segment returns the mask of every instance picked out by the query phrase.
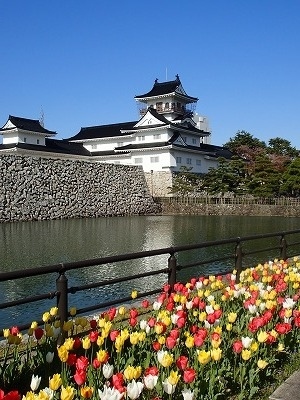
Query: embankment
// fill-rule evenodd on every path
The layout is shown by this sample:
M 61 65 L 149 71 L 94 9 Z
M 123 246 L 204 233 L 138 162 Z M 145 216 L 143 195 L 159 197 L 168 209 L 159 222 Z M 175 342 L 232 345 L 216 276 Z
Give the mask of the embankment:
M 118 216 L 156 213 L 160 211 L 160 206 L 154 202 L 147 186 L 142 169 L 134 166 L 116 165 L 84 161 L 63 160 L 12 155 L 0 155 L 0 222 L 23 221 L 74 218 L 88 218 L 104 216 Z

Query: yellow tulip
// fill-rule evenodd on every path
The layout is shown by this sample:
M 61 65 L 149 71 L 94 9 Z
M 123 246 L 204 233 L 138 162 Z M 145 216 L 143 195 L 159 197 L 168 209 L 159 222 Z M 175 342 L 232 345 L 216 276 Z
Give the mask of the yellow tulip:
M 67 332 L 68 331 L 72 329 L 73 325 L 73 321 L 71 320 L 67 321 L 65 321 L 63 325 L 63 330 Z
M 65 348 L 69 351 L 72 350 L 75 342 L 76 341 L 72 338 L 67 338 L 64 343 Z
M 210 351 L 211 359 L 215 361 L 219 361 L 221 359 L 222 355 L 222 350 L 219 348 L 214 348 Z
M 80 392 L 81 396 L 86 399 L 88 399 L 92 397 L 93 395 L 93 388 L 91 387 L 85 386 L 87 387 L 81 387 Z
M 82 340 L 82 345 L 83 349 L 87 350 L 88 349 L 91 347 L 91 342 L 89 337 L 87 336 L 88 337 L 84 337 Z
M 49 396 L 45 390 L 41 390 L 38 394 L 37 396 L 36 394 L 36 400 L 50 400 Z
M 8 338 L 10 334 L 10 330 L 8 329 L 3 329 L 3 334 L 4 338 Z
M 48 322 L 50 318 L 51 317 L 49 312 L 45 312 L 42 317 L 43 322 Z
M 38 327 L 38 323 L 35 321 L 34 320 L 31 324 L 30 328 L 33 329 L 37 329 Z
M 231 323 L 227 323 L 226 326 L 226 330 L 230 332 L 232 329 L 232 324 Z
M 237 317 L 237 313 L 233 312 L 231 312 L 227 315 L 229 316 L 227 317 L 229 322 L 232 323 L 234 323 L 236 321 Z
M 76 315 L 77 311 L 76 307 L 71 307 L 69 311 L 71 316 L 72 316 L 72 317 Z
M 259 359 L 257 363 L 258 368 L 263 369 L 268 365 L 268 362 L 264 361 L 266 360 Z
M 106 361 L 108 358 L 108 354 L 106 350 L 100 350 L 96 353 L 96 357 L 99 362 L 102 363 L 106 362 Z
M 103 337 L 99 335 L 97 339 L 97 344 L 100 348 L 103 344 L 104 342 L 104 337 Z
M 59 347 L 58 348 L 58 355 L 60 359 L 62 362 L 66 362 L 68 358 L 68 353 L 69 355 L 68 351 L 64 345 L 63 345 Z
M 58 389 L 62 384 L 62 380 L 60 374 L 54 374 L 52 378 L 49 381 L 49 388 L 54 391 L 58 390 Z
M 202 351 L 198 351 L 198 361 L 201 363 L 199 364 L 206 365 L 211 359 L 211 355 L 209 351 L 201 350 Z
M 118 309 L 118 313 L 121 315 L 125 315 L 126 311 L 126 307 L 122 306 Z
M 164 336 L 158 336 L 157 340 L 161 345 L 165 344 L 166 339 L 165 338 Z
M 62 386 L 61 390 L 60 399 L 63 400 L 73 400 L 73 399 L 75 395 L 75 389 L 73 387 L 69 386 L 66 387 Z
M 180 377 L 177 371 L 172 370 L 170 373 L 169 377 L 167 378 L 170 384 L 174 386 L 175 385 L 177 385 L 178 381 L 179 381 Z
M 52 307 L 50 310 L 50 315 L 52 316 L 56 316 L 58 312 L 58 307 Z
M 257 340 L 261 343 L 263 343 L 267 341 L 268 337 L 268 333 L 264 331 L 260 331 L 257 336 Z
M 134 289 L 131 293 L 131 297 L 132 299 L 136 299 L 138 295 L 138 292 L 135 290 Z
M 242 358 L 242 359 L 246 361 L 250 359 L 251 355 L 251 351 L 247 349 L 243 349 L 241 354 Z
M 187 348 L 192 348 L 194 345 L 194 338 L 192 336 L 188 336 L 186 339 L 185 344 Z

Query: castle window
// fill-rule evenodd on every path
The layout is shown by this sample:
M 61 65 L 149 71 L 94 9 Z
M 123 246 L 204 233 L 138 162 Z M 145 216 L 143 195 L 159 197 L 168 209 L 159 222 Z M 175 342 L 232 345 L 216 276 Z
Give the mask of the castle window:
M 92 150 L 96 150 L 97 148 L 97 144 L 92 144 L 91 146 Z
M 151 163 L 155 163 L 159 162 L 159 157 L 157 156 L 153 157 L 150 157 L 150 161 Z
M 186 161 L 187 164 L 190 165 L 192 164 L 192 159 L 191 158 L 187 158 Z
M 122 147 L 124 145 L 123 142 L 117 142 L 117 147 Z
M 196 144 L 197 142 L 196 138 L 192 138 L 192 144 Z
M 158 111 L 162 111 L 162 107 L 163 103 L 161 102 L 157 102 L 156 105 L 156 110 Z
M 179 156 L 177 157 L 176 158 L 176 163 L 178 163 L 178 164 L 182 162 L 182 158 Z
M 201 160 L 199 159 L 196 160 L 196 165 L 201 165 Z
M 143 160 L 142 157 L 137 157 L 139 158 L 135 158 L 134 161 L 135 164 L 142 164 Z
M 25 136 L 23 140 L 24 142 L 25 144 L 27 142 L 27 138 Z
M 137 137 L 138 141 L 145 141 L 145 136 L 139 136 Z
M 165 105 L 165 109 L 169 109 L 169 102 L 166 102 Z
M 38 138 L 37 140 L 37 144 L 41 143 L 40 142 Z
M 153 137 L 154 140 L 161 139 L 161 134 L 154 134 Z

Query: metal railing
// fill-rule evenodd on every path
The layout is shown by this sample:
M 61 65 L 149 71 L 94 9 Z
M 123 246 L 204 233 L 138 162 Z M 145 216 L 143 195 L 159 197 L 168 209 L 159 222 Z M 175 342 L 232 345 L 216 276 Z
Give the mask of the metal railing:
M 0 273 L 0 282 L 6 282 L 36 276 L 40 276 L 57 272 L 56 287 L 52 292 L 39 294 L 0 304 L 0 310 L 28 303 L 33 303 L 45 299 L 55 299 L 61 324 L 68 319 L 69 314 L 68 307 L 69 296 L 77 292 L 124 282 L 140 278 L 164 274 L 171 289 L 177 281 L 178 271 L 185 270 L 222 261 L 232 265 L 232 267 L 218 275 L 230 274 L 234 268 L 237 272 L 237 281 L 239 281 L 240 273 L 245 267 L 243 263 L 246 256 L 267 252 L 272 252 L 274 256 L 285 260 L 300 254 L 299 248 L 300 240 L 300 229 L 288 231 L 263 234 L 212 241 L 195 244 L 178 246 L 153 250 L 85 260 L 65 263 L 17 271 Z M 119 278 L 109 279 L 78 286 L 69 287 L 66 272 L 68 271 L 138 259 L 152 257 L 160 255 L 169 255 L 167 267 Z M 194 250 L 211 248 L 215 249 L 226 245 L 231 247 L 230 255 L 225 255 L 208 259 L 197 259 L 191 263 L 180 265 L 176 257 L 180 253 Z M 89 312 L 132 301 L 132 297 L 124 297 L 78 309 L 77 314 L 87 315 Z M 263 247 L 246 251 L 246 244 L 257 240 L 261 242 L 271 238 L 276 239 L 276 244 L 270 247 Z M 147 297 L 161 292 L 162 287 L 138 294 L 138 298 Z M 28 320 L 28 324 L 20 325 L 19 330 L 26 330 L 32 322 Z M 295 241 L 288 243 L 287 237 Z M 2 335 L 2 329 L 8 327 L 0 327 L 0 335 Z M 44 322 L 38 321 L 39 325 Z

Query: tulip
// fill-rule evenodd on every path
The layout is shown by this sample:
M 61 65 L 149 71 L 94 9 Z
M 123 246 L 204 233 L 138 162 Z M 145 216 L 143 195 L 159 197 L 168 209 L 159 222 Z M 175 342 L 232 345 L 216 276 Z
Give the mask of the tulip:
M 183 379 L 185 383 L 192 383 L 195 379 L 196 375 L 196 371 L 192 368 L 186 368 L 183 373 Z
M 208 363 L 211 359 L 211 355 L 209 351 L 201 350 L 202 351 L 197 351 L 198 353 L 198 360 L 200 363 L 200 364 L 204 365 Z
M 73 400 L 73 399 L 75 395 L 75 389 L 73 387 L 69 386 L 66 387 L 62 386 L 61 390 L 61 394 L 60 396 L 61 400 Z
M 46 355 L 46 362 L 48 363 L 52 363 L 52 362 L 54 358 L 54 352 L 48 352 Z
M 69 311 L 69 312 L 71 316 L 75 316 L 77 312 L 77 311 L 76 307 L 71 307 Z
M 241 339 L 243 346 L 244 349 L 248 349 L 250 347 L 253 340 L 253 339 L 247 336 L 248 337 L 242 337 Z
M 93 388 L 91 387 L 85 386 L 87 387 L 81 387 L 80 389 L 80 393 L 83 398 L 88 399 L 92 397 L 93 393 Z
M 102 392 L 99 388 L 98 391 L 98 392 L 100 399 L 101 400 L 121 400 L 123 396 L 123 393 L 120 393 L 117 389 L 104 386 L 104 387 Z
M 145 376 L 144 377 L 144 383 L 145 387 L 149 390 L 152 390 L 156 385 L 158 380 L 158 376 L 157 375 L 153 375 L 149 374 Z
M 174 393 L 176 388 L 176 385 L 172 385 L 169 381 L 168 379 L 164 379 L 166 380 L 162 382 L 164 391 L 168 394 L 170 395 Z
M 111 365 L 108 363 L 107 363 L 103 365 L 102 370 L 103 374 L 106 379 L 110 379 L 113 374 L 113 365 Z
M 132 299 L 136 299 L 138 295 L 138 292 L 135 290 L 134 289 L 131 293 L 131 297 Z
M 194 392 L 193 392 L 189 389 L 184 389 L 183 391 L 182 389 L 182 393 L 181 391 L 183 398 L 183 400 L 194 400 Z
M 130 399 L 134 400 L 138 398 L 140 395 L 142 391 L 144 386 L 142 382 L 137 382 L 133 379 L 127 386 L 127 395 Z
M 39 386 L 41 381 L 41 377 L 33 375 L 32 376 L 31 383 L 30 385 L 31 389 L 33 392 L 37 390 Z
M 259 359 L 257 363 L 258 368 L 263 369 L 268 365 L 268 362 L 264 361 L 266 360 Z
M 62 384 L 62 380 L 60 374 L 54 374 L 52 378 L 49 381 L 49 388 L 54 391 L 56 391 Z

